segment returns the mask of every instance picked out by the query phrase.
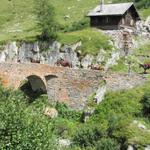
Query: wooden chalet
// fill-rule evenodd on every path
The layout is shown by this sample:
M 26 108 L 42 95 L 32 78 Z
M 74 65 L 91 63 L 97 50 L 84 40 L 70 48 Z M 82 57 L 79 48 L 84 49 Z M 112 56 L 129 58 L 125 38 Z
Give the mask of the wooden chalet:
M 106 30 L 113 30 L 120 29 L 120 28 L 125 26 L 128 27 L 134 27 L 136 23 L 136 21 L 140 20 L 140 17 L 134 5 L 134 3 L 126 3 L 108 4 L 104 4 L 101 2 L 94 10 L 90 11 L 88 15 L 86 16 L 90 17 L 90 23 L 91 27 L 94 27 Z

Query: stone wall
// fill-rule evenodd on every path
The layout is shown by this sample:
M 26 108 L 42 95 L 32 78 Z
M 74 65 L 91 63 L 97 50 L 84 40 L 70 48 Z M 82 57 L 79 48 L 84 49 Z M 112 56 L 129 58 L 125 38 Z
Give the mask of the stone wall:
M 55 101 L 66 102 L 71 106 L 71 107 L 80 109 L 85 107 L 89 96 L 90 96 L 94 93 L 96 93 L 96 92 L 101 85 L 100 86 L 100 81 L 104 79 L 103 78 L 100 72 L 87 70 L 75 69 L 67 69 L 66 71 L 57 78 L 56 77 L 47 79 L 48 88 L 47 86 L 48 91 L 49 99 L 54 100 L 54 98 L 56 98 Z M 56 93 L 56 97 L 55 95 Z

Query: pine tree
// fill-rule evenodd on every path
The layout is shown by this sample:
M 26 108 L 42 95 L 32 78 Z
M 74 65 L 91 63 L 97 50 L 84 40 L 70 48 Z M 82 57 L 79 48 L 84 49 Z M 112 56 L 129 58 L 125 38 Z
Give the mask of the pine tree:
M 57 32 L 57 25 L 54 18 L 55 13 L 54 8 L 54 7 L 49 4 L 48 0 L 35 0 L 35 13 L 37 18 L 39 29 L 40 27 L 41 33 L 40 39 L 48 41 L 49 40 L 55 40 L 57 37 L 56 30 Z

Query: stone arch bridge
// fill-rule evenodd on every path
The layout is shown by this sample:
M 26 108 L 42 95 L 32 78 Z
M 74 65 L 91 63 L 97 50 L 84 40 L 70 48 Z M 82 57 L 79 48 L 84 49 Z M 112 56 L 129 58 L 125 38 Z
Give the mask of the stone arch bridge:
M 96 92 L 100 85 L 100 81 L 104 79 L 103 78 L 99 71 L 86 70 L 80 69 L 73 69 L 61 67 L 52 67 L 48 65 L 43 64 L 29 63 L 0 63 L 0 77 L 2 84 L 6 87 L 11 87 L 15 89 L 19 88 L 27 78 L 31 85 L 33 91 L 42 90 L 48 93 L 49 100 L 54 101 L 58 101 L 67 103 L 70 106 L 74 108 L 83 108 L 88 97 L 94 93 L 95 92 Z
M 41 90 L 47 93 L 48 97 L 51 102 L 55 102 L 57 101 L 66 103 L 73 108 L 77 109 L 81 109 L 85 107 L 87 102 L 88 97 L 92 95 L 101 89 L 101 86 L 104 86 L 103 81 L 106 81 L 107 85 L 106 83 L 107 90 L 118 90 L 132 88 L 140 84 L 145 83 L 143 82 L 147 80 L 142 76 L 144 75 L 134 74 L 130 75 L 126 74 L 107 73 L 103 73 L 99 71 L 80 69 L 75 69 L 60 67 L 52 67 L 48 65 L 43 64 L 29 63 L 0 63 L 0 79 L 2 83 L 5 87 L 11 87 L 15 89 L 19 88 L 23 84 L 25 80 L 28 80 L 30 84 L 33 91 L 36 91 Z

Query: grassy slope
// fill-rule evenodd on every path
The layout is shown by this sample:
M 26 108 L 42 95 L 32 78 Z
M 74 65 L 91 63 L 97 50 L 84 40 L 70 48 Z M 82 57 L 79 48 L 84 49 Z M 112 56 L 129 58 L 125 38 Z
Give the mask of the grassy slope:
M 31 0 L 26 0 L 22 1 L 18 0 L 13 1 L 15 0 L 10 1 L 6 0 L 0 0 L 0 37 L 0 41 L 5 41 L 15 39 L 23 39 L 37 35 L 37 32 L 35 28 L 35 18 L 33 14 L 33 1 Z
M 37 26 L 36 25 L 36 20 L 33 12 L 34 10 L 34 0 L 26 0 L 22 1 L 18 0 L 10 0 L 12 1 L 6 0 L 0 0 L 0 41 L 6 41 L 14 39 L 24 39 L 34 37 L 38 34 L 38 30 L 36 30 Z M 88 1 L 84 0 L 80 1 L 74 0 L 50 0 L 50 1 L 54 6 L 56 9 L 56 20 L 61 24 L 66 25 L 70 25 L 72 22 L 77 21 L 84 17 L 88 10 L 92 8 L 96 5 L 97 1 L 97 0 L 91 1 L 93 0 Z M 71 18 L 66 21 L 64 19 L 65 14 L 66 15 L 70 15 Z M 70 9 L 69 8 L 69 7 L 74 7 Z
M 109 38 L 105 36 L 105 35 L 100 32 L 96 32 L 98 31 L 96 29 L 92 29 L 88 28 L 80 31 L 71 32 L 67 33 L 60 33 L 59 35 L 59 39 L 58 39 L 61 43 L 66 44 L 72 44 L 76 43 L 80 41 L 83 43 L 80 49 L 81 50 L 83 55 L 87 54 L 91 54 L 96 55 L 99 51 L 99 49 L 104 48 L 102 49 L 109 50 L 111 49 L 111 47 L 108 43 Z
M 33 11 L 34 5 L 33 0 L 23 0 L 25 1 L 17 0 L 10 0 L 12 1 L 6 0 L 0 0 L 0 41 L 6 41 L 16 39 L 29 39 L 36 36 L 38 34 L 39 34 L 37 29 L 35 15 L 34 17 Z M 87 13 L 87 12 L 95 7 L 99 2 L 98 0 L 68 0 L 49 0 L 51 4 L 53 4 L 56 10 L 56 20 L 60 23 L 66 26 L 67 25 L 71 25 L 72 23 L 73 22 L 81 20 Z M 142 11 L 145 17 L 149 14 L 149 9 L 146 11 Z M 64 16 L 65 16 L 68 15 L 71 17 L 69 19 L 65 21 Z

